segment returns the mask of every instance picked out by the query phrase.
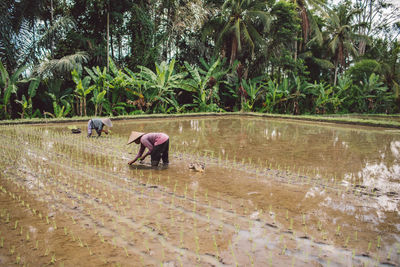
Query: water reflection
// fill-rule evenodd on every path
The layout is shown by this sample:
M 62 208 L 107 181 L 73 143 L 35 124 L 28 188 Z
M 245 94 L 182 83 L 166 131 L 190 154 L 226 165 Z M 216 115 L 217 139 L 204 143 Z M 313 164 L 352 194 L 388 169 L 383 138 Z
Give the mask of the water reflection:
M 399 159 L 400 157 L 400 141 L 392 141 L 390 145 L 390 148 L 393 155 L 396 159 Z
M 121 135 L 129 136 L 130 131 L 134 130 L 146 132 L 166 132 L 171 138 L 171 146 L 177 146 L 178 151 L 186 151 L 201 154 L 205 152 L 212 152 L 214 156 L 221 155 L 239 161 L 261 162 L 276 167 L 284 167 L 296 172 L 318 175 L 324 178 L 334 178 L 354 183 L 354 178 L 362 185 L 386 190 L 390 187 L 394 190 L 398 190 L 397 184 L 389 181 L 398 181 L 400 176 L 399 158 L 400 154 L 400 133 L 393 131 L 382 131 L 375 128 L 346 126 L 265 119 L 217 117 L 217 118 L 183 119 L 164 119 L 160 121 L 145 120 L 141 121 L 117 121 L 113 131 Z
M 327 223 L 351 225 L 354 229 L 387 228 L 392 237 L 399 237 L 396 227 L 399 221 L 399 198 L 388 195 L 389 192 L 400 193 L 399 179 L 400 175 L 400 134 L 396 132 L 379 130 L 372 128 L 263 119 L 228 117 L 223 118 L 171 119 L 115 122 L 114 133 L 127 138 L 132 130 L 147 132 L 165 132 L 171 137 L 171 144 L 177 152 L 186 152 L 190 154 L 206 154 L 237 162 L 243 161 L 252 165 L 284 169 L 323 181 L 335 181 L 335 188 L 326 188 L 310 183 L 302 188 L 298 184 L 278 183 L 274 185 L 258 182 L 252 175 L 229 171 L 218 166 L 210 167 L 207 162 L 205 173 L 187 172 L 187 158 L 175 158 L 168 170 L 163 170 L 163 174 L 179 181 L 180 185 L 188 186 L 191 191 L 199 191 L 199 195 L 204 195 L 207 189 L 211 196 L 212 190 L 232 197 L 245 199 L 248 203 L 252 203 L 267 210 L 270 205 L 295 212 L 313 214 L 320 219 L 325 218 Z M 354 188 L 372 195 L 357 195 L 351 194 Z M 364 238 L 376 238 L 374 229 L 371 235 Z M 129 151 L 136 153 L 138 148 L 133 146 Z M 268 179 L 277 177 L 270 175 Z

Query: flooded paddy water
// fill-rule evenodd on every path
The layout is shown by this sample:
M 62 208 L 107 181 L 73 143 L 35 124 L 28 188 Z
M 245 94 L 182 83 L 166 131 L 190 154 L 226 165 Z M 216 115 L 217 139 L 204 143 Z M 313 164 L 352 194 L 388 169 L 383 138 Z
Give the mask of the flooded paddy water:
M 164 119 L 115 120 L 111 135 L 87 139 L 85 132 L 87 123 L 0 126 L 0 265 L 44 266 L 50 264 L 58 266 L 334 266 L 398 266 L 400 262 L 400 219 L 399 215 L 400 169 L 400 130 L 236 116 L 228 117 L 192 117 Z M 132 130 L 143 132 L 166 132 L 170 137 L 170 166 L 151 169 L 148 164 L 128 166 L 127 162 L 134 158 L 139 148 L 137 144 L 125 145 Z M 199 172 L 189 169 L 189 163 L 205 163 L 205 170 Z M 81 127 L 83 134 L 71 134 L 67 127 L 72 124 Z

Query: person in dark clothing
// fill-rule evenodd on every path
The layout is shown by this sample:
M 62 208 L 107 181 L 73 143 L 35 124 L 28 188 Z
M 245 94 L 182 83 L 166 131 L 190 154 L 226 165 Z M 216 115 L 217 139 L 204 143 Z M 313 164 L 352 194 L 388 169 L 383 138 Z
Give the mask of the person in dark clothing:
M 101 119 L 92 119 L 88 121 L 88 133 L 87 137 L 91 137 L 93 128 L 97 132 L 98 136 L 99 137 L 100 137 L 102 132 L 103 132 L 106 134 L 110 133 L 107 131 L 109 130 L 103 129 L 104 125 L 105 125 L 111 128 L 112 127 L 112 123 L 110 119 L 108 118 L 103 118 Z
M 142 161 L 149 155 L 151 155 L 151 166 L 157 166 L 162 158 L 164 166 L 169 164 L 169 136 L 164 133 L 147 133 L 147 134 L 139 132 L 132 132 L 128 142 L 128 144 L 135 142 L 136 144 L 140 144 L 140 148 L 138 153 L 134 159 L 127 164 L 131 165 L 139 159 Z M 149 149 L 147 153 L 143 155 L 146 148 Z

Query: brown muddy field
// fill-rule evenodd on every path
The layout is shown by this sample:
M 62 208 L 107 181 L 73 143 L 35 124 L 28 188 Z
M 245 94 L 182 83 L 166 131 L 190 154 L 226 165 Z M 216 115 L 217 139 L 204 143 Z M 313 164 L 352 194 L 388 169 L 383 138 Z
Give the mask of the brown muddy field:
M 400 266 L 400 219 L 399 215 L 400 169 L 400 131 L 389 129 L 234 116 L 225 117 L 131 120 L 116 120 L 111 134 L 95 138 L 86 138 L 86 123 L 34 125 L 0 126 L 0 266 L 280 266 Z M 149 167 L 149 157 L 146 163 L 128 166 L 127 162 L 135 156 L 139 148 L 137 144 L 125 145 L 132 130 L 144 132 L 166 132 L 170 137 L 170 166 L 153 169 Z M 188 168 L 189 163 L 205 163 L 205 169 L 202 173 Z M 72 124 L 82 128 L 83 134 L 73 134 L 67 127 Z

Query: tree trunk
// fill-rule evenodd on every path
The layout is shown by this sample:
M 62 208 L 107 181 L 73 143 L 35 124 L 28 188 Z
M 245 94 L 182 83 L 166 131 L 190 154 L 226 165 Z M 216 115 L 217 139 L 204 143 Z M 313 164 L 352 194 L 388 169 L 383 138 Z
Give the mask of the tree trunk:
M 80 116 L 83 116 L 83 98 L 80 98 Z
M 232 41 L 231 56 L 230 61 L 230 65 L 234 65 L 233 64 L 236 58 L 238 46 L 238 41 L 236 37 L 237 36 L 233 36 Z
M 107 56 L 106 60 L 107 64 L 106 63 L 107 69 L 107 74 L 109 71 L 109 10 L 107 10 L 107 30 L 106 28 L 107 34 L 106 32 L 107 38 L 107 45 L 106 58 Z
M 53 7 L 53 0 L 51 0 L 50 4 L 51 6 L 51 10 L 50 12 L 51 14 L 50 27 L 54 26 L 53 25 L 53 12 L 54 14 Z M 51 57 L 53 57 L 53 52 L 54 42 L 53 33 L 51 33 L 51 45 L 50 49 Z
M 337 83 L 338 69 L 338 58 L 335 63 L 335 67 L 334 80 L 334 85 L 335 87 Z
M 111 57 L 114 58 L 115 58 L 114 50 L 113 41 L 114 43 L 113 39 L 113 35 L 110 36 L 110 41 L 111 53 Z
M 83 98 L 83 103 L 84 115 L 87 116 L 86 105 L 86 97 Z
M 6 77 L 4 90 L 4 94 L 5 96 L 8 86 L 8 80 Z M 5 114 L 3 115 L 7 116 L 7 107 L 8 103 L 3 103 L 4 105 L 4 110 Z

